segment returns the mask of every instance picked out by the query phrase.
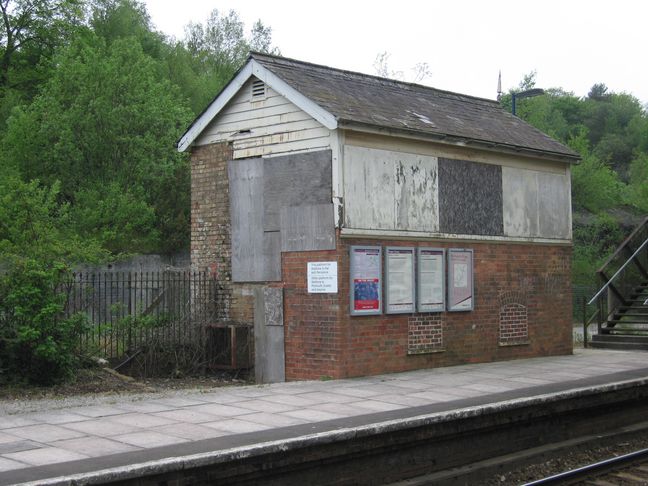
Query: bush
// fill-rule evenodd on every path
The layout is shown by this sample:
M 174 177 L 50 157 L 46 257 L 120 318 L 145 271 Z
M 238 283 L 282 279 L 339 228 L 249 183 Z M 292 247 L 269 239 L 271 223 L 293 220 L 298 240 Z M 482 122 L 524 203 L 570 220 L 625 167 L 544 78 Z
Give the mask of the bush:
M 99 261 L 105 255 L 93 239 L 82 240 L 70 232 L 66 205 L 58 201 L 58 186 L 43 187 L 36 181 L 25 183 L 8 173 L 4 175 L 0 170 L 0 382 L 19 381 L 42 384 L 51 384 L 70 376 L 78 364 L 77 345 L 84 324 L 80 317 L 66 318 L 64 311 L 67 297 L 63 291 L 73 265 L 81 261 Z
M 69 272 L 65 265 L 58 263 L 44 265 L 33 258 L 15 262 L 12 269 L 0 277 L 0 380 L 6 382 L 26 381 L 30 383 L 47 385 L 58 382 L 71 376 L 78 365 L 78 348 L 79 338 L 84 326 L 83 317 L 64 318 L 65 301 L 66 297 L 61 289 L 69 277 Z

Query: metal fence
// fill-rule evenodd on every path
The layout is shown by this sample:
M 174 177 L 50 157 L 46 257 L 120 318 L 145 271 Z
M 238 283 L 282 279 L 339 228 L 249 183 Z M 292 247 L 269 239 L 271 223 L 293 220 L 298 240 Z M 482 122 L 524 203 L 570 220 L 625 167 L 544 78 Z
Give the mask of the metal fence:
M 76 273 L 65 286 L 67 316 L 81 315 L 87 324 L 86 329 L 80 338 L 80 345 L 85 352 L 109 359 L 117 360 L 131 357 L 155 346 L 168 348 L 191 347 L 202 349 L 205 340 L 204 331 L 207 325 L 216 321 L 218 316 L 218 287 L 215 279 L 204 272 L 187 272 L 165 271 L 140 273 L 129 272 Z

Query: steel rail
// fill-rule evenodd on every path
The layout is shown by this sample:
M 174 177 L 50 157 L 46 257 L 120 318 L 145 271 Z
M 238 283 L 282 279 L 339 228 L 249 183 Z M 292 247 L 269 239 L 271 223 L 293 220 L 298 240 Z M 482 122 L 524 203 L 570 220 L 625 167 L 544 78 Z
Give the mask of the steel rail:
M 646 239 L 641 245 L 633 254 L 630 258 L 628 258 L 624 264 L 617 271 L 601 288 L 590 300 L 587 305 L 591 305 L 603 292 L 622 271 L 623 271 L 630 261 L 633 261 L 637 254 L 639 254 L 648 243 L 648 239 Z
M 560 484 L 567 480 L 572 480 L 585 477 L 595 472 L 603 473 L 607 470 L 613 470 L 615 467 L 641 459 L 648 458 L 648 448 L 623 455 L 615 457 L 564 472 L 524 484 L 523 486 L 532 486 L 556 484 Z

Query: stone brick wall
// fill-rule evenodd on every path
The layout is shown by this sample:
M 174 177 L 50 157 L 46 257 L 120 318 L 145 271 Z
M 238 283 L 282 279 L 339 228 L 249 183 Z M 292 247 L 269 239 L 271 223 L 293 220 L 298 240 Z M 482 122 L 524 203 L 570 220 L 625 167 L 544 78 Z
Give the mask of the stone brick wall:
M 226 143 L 194 147 L 191 156 L 191 265 L 193 270 L 202 270 L 207 269 L 217 277 L 221 297 L 218 302 L 219 308 L 219 318 L 244 323 L 252 324 L 254 319 L 254 287 L 260 284 L 249 284 L 231 283 L 231 225 L 229 203 L 228 161 L 232 159 L 232 147 Z
M 466 363 L 485 362 L 539 356 L 570 354 L 572 350 L 571 296 L 570 275 L 571 248 L 566 246 L 533 244 L 424 242 L 409 241 L 343 239 L 337 237 L 337 251 L 283 253 L 282 260 L 284 287 L 286 374 L 288 380 L 350 377 Z M 349 312 L 349 249 L 351 245 L 462 247 L 474 249 L 475 310 L 470 312 L 407 314 L 350 317 Z M 307 261 L 338 261 L 338 294 L 307 294 L 306 275 Z M 501 307 L 514 300 L 527 308 L 527 339 L 501 342 Z

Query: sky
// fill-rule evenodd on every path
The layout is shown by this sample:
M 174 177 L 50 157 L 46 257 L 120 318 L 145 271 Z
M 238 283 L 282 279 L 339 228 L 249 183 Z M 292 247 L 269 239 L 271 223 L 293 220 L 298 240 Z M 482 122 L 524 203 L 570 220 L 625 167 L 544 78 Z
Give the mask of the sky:
M 644 104 L 648 104 L 648 63 L 645 58 L 648 45 L 648 2 L 641 0 L 537 0 L 533 2 L 525 0 L 389 0 L 329 0 L 325 1 L 259 0 L 144 0 L 153 23 L 158 30 L 181 39 L 188 22 L 204 23 L 214 8 L 225 15 L 230 9 L 238 12 L 248 31 L 258 19 L 271 28 L 273 42 L 285 57 L 376 75 L 375 62 L 378 54 L 387 53 L 389 70 L 402 72 L 404 81 L 414 81 L 414 65 L 427 62 L 430 75 L 420 83 L 440 89 L 492 99 L 497 97 L 498 74 L 501 70 L 503 92 L 517 86 L 526 74 L 536 71 L 536 88 L 561 88 L 583 97 L 595 83 L 605 83 L 611 91 L 631 93 Z

